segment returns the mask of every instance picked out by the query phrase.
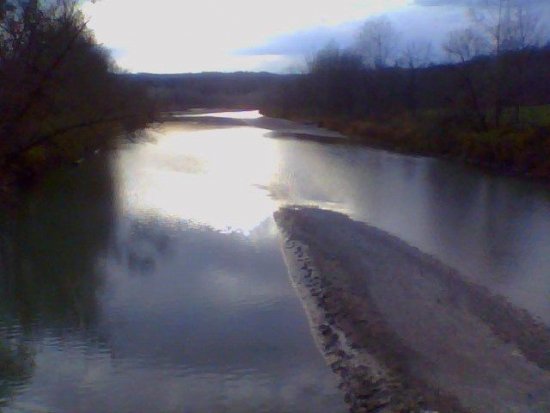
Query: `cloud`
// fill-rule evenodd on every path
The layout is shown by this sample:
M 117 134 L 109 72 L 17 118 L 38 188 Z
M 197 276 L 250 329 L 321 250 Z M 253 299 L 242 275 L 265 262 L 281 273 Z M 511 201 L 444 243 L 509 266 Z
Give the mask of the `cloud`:
M 386 13 L 404 39 L 432 42 L 435 51 L 449 31 L 468 25 L 467 10 L 471 0 L 390 0 L 386 1 L 362 0 L 341 0 L 337 2 L 320 2 L 316 0 L 282 0 L 278 2 L 255 0 L 234 0 L 230 2 L 220 2 L 216 0 L 203 0 L 190 4 L 174 0 L 158 0 L 154 3 L 131 0 L 103 0 L 94 4 L 87 2 L 84 9 L 98 40 L 106 46 L 117 51 L 116 60 L 123 68 L 136 72 L 174 73 L 182 72 L 254 70 L 284 71 L 333 40 L 344 47 L 351 45 L 361 23 L 370 17 Z M 524 0 L 537 5 L 542 22 L 550 20 L 550 2 L 546 0 Z
M 432 6 L 447 6 L 451 5 L 456 6 L 463 5 L 467 5 L 472 2 L 470 1 L 472 0 L 415 0 L 414 3 L 419 6 L 431 7 Z
M 330 42 L 334 41 L 343 46 L 347 46 L 352 44 L 356 33 L 363 21 L 357 21 L 331 27 L 318 27 L 278 36 L 266 43 L 255 47 L 241 50 L 240 53 L 244 55 L 260 55 L 264 54 L 271 55 L 286 55 L 299 57 L 304 56 L 316 51 Z
M 474 6 L 477 4 L 481 5 L 487 2 L 487 0 L 415 0 L 414 4 L 421 6 Z M 531 5 L 540 4 L 546 4 L 548 0 L 515 0 L 519 4 Z M 494 5 L 499 3 L 497 1 L 493 0 Z
M 441 45 L 447 38 L 449 32 L 466 27 L 471 23 L 468 6 L 473 3 L 469 0 L 417 0 L 407 6 L 385 13 L 400 34 L 401 47 L 410 42 L 430 43 L 432 47 L 432 58 L 436 61 L 445 57 Z M 241 51 L 243 55 L 267 54 L 292 57 L 296 59 L 302 59 L 311 55 L 324 46 L 330 41 L 334 41 L 342 47 L 348 47 L 353 44 L 356 35 L 361 25 L 365 19 L 346 22 L 335 26 L 318 27 L 285 34 L 272 39 L 268 42 L 259 46 Z M 540 22 L 550 21 L 550 3 L 546 0 L 529 0 L 537 12 Z M 541 25 L 543 39 L 548 36 L 550 30 Z
M 467 9 L 457 6 L 437 7 L 429 7 L 417 5 L 410 5 L 386 14 L 397 30 L 402 44 L 409 42 L 426 42 L 431 43 L 436 54 L 440 44 L 446 37 L 449 31 L 463 27 L 468 24 Z M 259 55 L 263 54 L 285 56 L 300 60 L 311 55 L 331 41 L 335 42 L 342 47 L 348 47 L 353 46 L 357 33 L 366 19 L 361 19 L 347 22 L 334 26 L 317 27 L 277 36 L 264 44 L 250 48 L 245 48 L 239 52 L 243 55 Z
M 238 69 L 249 70 L 269 63 L 280 64 L 281 55 L 274 56 L 267 52 L 255 55 L 240 53 L 244 49 L 267 45 L 279 36 L 311 28 L 337 26 L 346 22 L 407 5 L 407 0 L 389 0 L 382 2 L 375 1 L 343 0 L 337 2 L 320 2 L 316 0 L 282 0 L 278 2 L 254 0 L 234 0 L 230 2 L 222 2 L 215 0 L 202 0 L 191 4 L 174 0 L 158 0 L 154 3 L 131 0 L 103 0 L 94 4 L 89 2 L 83 5 L 83 9 L 90 21 L 89 25 L 94 31 L 99 42 L 110 48 L 119 50 L 120 55 L 117 61 L 121 66 L 131 71 L 170 72 L 213 70 L 229 71 Z

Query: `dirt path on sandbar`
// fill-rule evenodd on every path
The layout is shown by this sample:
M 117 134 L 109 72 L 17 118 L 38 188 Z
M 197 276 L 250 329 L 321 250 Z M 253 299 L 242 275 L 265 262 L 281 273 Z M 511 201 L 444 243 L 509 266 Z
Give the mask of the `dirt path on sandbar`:
M 395 412 L 428 411 L 451 412 L 550 413 L 550 332 L 548 327 L 537 322 L 526 312 L 511 305 L 505 299 L 493 295 L 484 288 L 467 282 L 461 274 L 389 234 L 337 213 L 313 208 L 283 208 L 274 217 L 285 235 L 284 250 L 291 277 L 308 313 L 317 343 L 334 372 L 339 376 L 348 403 L 352 412 Z

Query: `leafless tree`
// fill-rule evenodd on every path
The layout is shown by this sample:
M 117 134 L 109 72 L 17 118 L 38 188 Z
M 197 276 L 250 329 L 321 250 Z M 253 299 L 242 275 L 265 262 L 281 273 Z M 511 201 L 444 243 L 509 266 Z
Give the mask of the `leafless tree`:
M 405 67 L 412 68 L 421 68 L 427 66 L 430 62 L 432 58 L 432 45 L 430 42 L 412 41 L 406 44 L 401 53 L 399 60 L 400 65 Z
M 478 129 L 484 130 L 488 130 L 487 118 L 481 96 L 483 87 L 478 86 L 478 82 L 476 82 L 475 70 L 468 62 L 476 57 L 485 53 L 488 47 L 485 38 L 477 31 L 471 27 L 464 29 L 451 32 L 443 46 L 444 49 L 451 59 L 459 64 L 455 67 L 459 74 L 460 81 L 467 93 L 467 107 L 474 115 Z
M 399 39 L 399 36 L 390 20 L 384 16 L 370 19 L 365 22 L 357 35 L 356 44 L 356 50 L 362 57 L 364 62 L 368 67 L 379 68 L 387 67 L 395 62 Z
M 361 61 L 361 57 L 349 50 L 341 49 L 336 43 L 332 42 L 319 51 L 308 63 L 310 76 L 311 93 L 316 101 L 316 106 L 324 113 L 340 113 L 344 111 L 351 113 L 357 109 L 355 106 L 359 100 L 357 95 L 362 88 L 362 82 L 364 67 Z
M 500 127 L 506 107 L 514 106 L 516 111 L 516 120 L 519 120 L 519 110 L 523 88 L 523 81 L 527 65 L 526 57 L 530 49 L 539 45 L 541 38 L 541 21 L 537 14 L 537 4 L 532 0 L 477 0 L 469 7 L 469 14 L 471 18 L 471 24 L 468 28 L 450 33 L 448 41 L 444 45 L 444 49 L 451 59 L 461 63 L 462 78 L 470 95 L 470 99 L 481 122 L 481 94 L 476 87 L 471 65 L 465 64 L 478 56 L 488 55 L 493 57 L 492 69 L 487 74 L 490 81 L 492 122 L 495 127 Z
M 485 38 L 477 31 L 471 27 L 468 28 L 454 31 L 449 33 L 447 41 L 442 46 L 451 59 L 460 63 L 464 63 L 472 59 L 485 53 L 488 49 L 488 45 Z
M 540 17 L 537 13 L 537 8 L 536 3 L 531 0 L 479 0 L 470 7 L 469 13 L 474 27 L 476 27 L 480 33 L 486 37 L 487 43 L 490 47 L 489 52 L 498 56 L 507 51 L 520 50 L 539 45 L 541 38 L 541 21 Z
M 399 65 L 407 68 L 407 81 L 406 92 L 407 106 L 410 112 L 414 116 L 416 116 L 418 105 L 418 69 L 426 67 L 431 62 L 432 47 L 430 42 L 418 42 L 410 41 L 402 51 L 399 60 Z

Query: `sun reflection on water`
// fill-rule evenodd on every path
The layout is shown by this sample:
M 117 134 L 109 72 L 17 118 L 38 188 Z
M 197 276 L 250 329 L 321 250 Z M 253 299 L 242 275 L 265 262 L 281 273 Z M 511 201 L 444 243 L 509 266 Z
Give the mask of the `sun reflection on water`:
M 128 213 L 160 216 L 162 219 L 174 221 L 190 221 L 196 224 L 208 226 L 220 231 L 238 231 L 247 234 L 272 215 L 278 204 L 265 193 L 274 180 L 279 169 L 279 158 L 276 140 L 262 139 L 263 132 L 259 129 L 243 127 L 230 129 L 203 129 L 199 130 L 165 127 L 157 132 L 157 140 L 144 145 L 135 145 L 120 153 L 117 165 L 122 208 Z
M 218 112 L 196 113 L 185 113 L 178 116 L 185 117 L 215 117 L 219 118 L 242 119 L 250 120 L 253 119 L 258 119 L 263 116 L 259 110 L 254 110 L 250 111 L 242 111 Z

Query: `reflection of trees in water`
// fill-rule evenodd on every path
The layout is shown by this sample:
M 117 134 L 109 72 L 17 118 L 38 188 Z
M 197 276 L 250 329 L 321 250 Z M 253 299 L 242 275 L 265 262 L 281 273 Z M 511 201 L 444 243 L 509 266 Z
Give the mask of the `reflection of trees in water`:
M 96 159 L 92 165 L 54 177 L 41 188 L 30 195 L 26 201 L 9 222 L 9 234 L 7 242 L 7 271 L 1 284 L 2 292 L 13 314 L 24 327 L 43 322 L 52 327 L 51 322 L 60 323 L 61 327 L 75 324 L 88 325 L 95 317 L 95 296 L 99 282 L 96 271 L 97 259 L 109 239 L 114 206 L 114 197 L 109 169 L 104 159 Z
M 502 177 L 488 175 L 482 172 L 443 162 L 432 162 L 427 170 L 426 181 L 425 205 L 432 222 L 430 229 L 434 238 L 456 256 L 460 254 L 455 261 L 470 264 L 469 272 L 476 271 L 489 274 L 493 279 L 502 279 L 509 278 L 517 274 L 522 265 L 524 245 L 531 239 L 530 234 L 541 223 L 540 217 L 532 213 L 543 191 L 536 191 L 534 186 Z
M 7 402 L 13 394 L 14 388 L 19 383 L 23 383 L 31 378 L 33 368 L 33 361 L 32 350 L 24 343 L 20 342 L 16 343 L 12 343 L 0 335 L 0 409 L 9 403 Z
M 117 246 L 119 262 L 123 260 L 128 268 L 129 274 L 136 275 L 148 275 L 153 273 L 157 266 L 157 260 L 168 252 L 170 245 L 170 236 L 160 223 L 156 222 L 147 222 L 135 221 L 130 224 L 129 231 L 126 238 L 122 238 Z M 124 251 L 123 255 L 119 252 Z
M 94 158 L 80 168 L 61 171 L 47 180 L 43 185 L 25 196 L 17 210 L 5 211 L 0 217 L 0 374 L 3 378 L 0 393 L 6 393 L 10 382 L 14 383 L 28 376 L 32 362 L 32 352 L 26 348 L 27 337 L 46 327 L 50 331 L 79 328 L 86 330 L 93 325 L 97 312 L 96 294 L 101 282 L 97 272 L 97 261 L 109 240 L 114 209 L 114 195 L 109 167 L 106 158 Z M 9 340 L 1 335 L 3 326 L 7 328 L 15 326 L 18 333 Z

